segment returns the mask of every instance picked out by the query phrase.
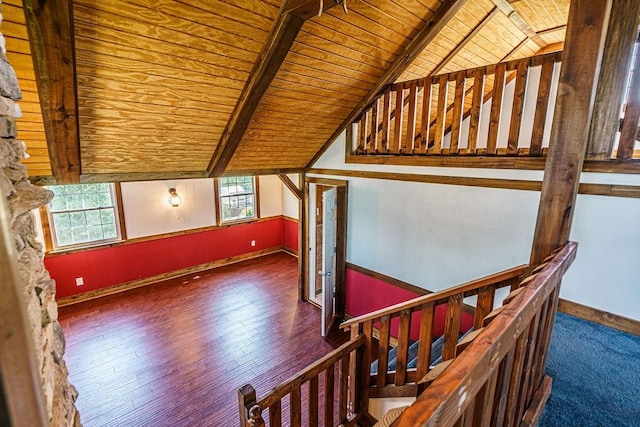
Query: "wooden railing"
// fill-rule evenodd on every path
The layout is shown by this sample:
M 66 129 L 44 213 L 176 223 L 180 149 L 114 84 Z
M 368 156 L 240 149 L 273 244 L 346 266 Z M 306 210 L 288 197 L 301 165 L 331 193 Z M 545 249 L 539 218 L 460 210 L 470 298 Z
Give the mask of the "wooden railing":
M 254 387 L 249 384 L 242 387 L 239 391 L 240 427 L 258 427 L 268 425 L 272 427 L 280 427 L 283 423 L 283 399 L 288 404 L 289 420 L 285 425 L 296 426 L 317 426 L 321 415 L 325 426 L 344 425 L 355 425 L 362 416 L 368 413 L 363 405 L 364 400 L 362 393 L 348 394 L 349 371 L 358 370 L 364 354 L 365 336 L 357 335 L 348 342 L 287 380 L 258 400 Z M 307 395 L 305 403 L 301 403 L 303 394 Z M 266 410 L 269 416 L 264 416 Z
M 536 425 L 551 388 L 551 379 L 544 375 L 547 355 L 558 299 L 560 281 L 575 257 L 577 244 L 569 243 L 546 259 L 524 279 L 520 280 L 528 266 L 521 266 L 439 292 L 420 297 L 344 322 L 341 327 L 351 329 L 351 340 L 310 366 L 301 371 L 259 399 L 252 385 L 246 385 L 239 390 L 240 427 L 279 426 L 283 425 L 283 413 L 289 412 L 287 424 L 293 426 L 317 426 L 321 415 L 326 426 L 372 425 L 375 421 L 368 413 L 368 397 L 417 396 L 416 402 L 405 411 L 393 425 L 398 427 L 466 425 L 475 426 L 504 425 Z M 446 305 L 444 345 L 441 364 L 429 366 L 436 306 Z M 464 310 L 463 299 L 476 295 L 472 332 L 459 341 L 460 323 Z M 407 369 L 407 354 L 412 322 L 417 322 L 418 348 L 416 369 Z M 397 362 L 395 371 L 389 373 L 387 356 L 392 336 L 397 343 Z M 496 290 L 508 286 L 512 287 L 501 306 L 493 310 Z M 377 373 L 371 374 L 371 362 L 375 354 L 378 359 Z
M 434 325 L 437 307 L 442 306 L 445 310 L 444 341 L 442 349 L 442 360 L 446 361 L 454 358 L 459 338 L 461 319 L 464 314 L 463 299 L 472 296 L 477 296 L 477 306 L 474 311 L 473 329 L 481 328 L 484 317 L 494 309 L 495 290 L 508 286 L 516 286 L 525 270 L 525 266 L 520 266 L 505 271 L 438 292 L 423 296 L 346 321 L 340 327 L 351 330 L 352 336 L 364 335 L 366 346 L 361 374 L 366 377 L 366 383 L 369 388 L 368 397 L 385 397 L 391 393 L 395 395 L 416 396 L 416 382 L 427 374 L 431 369 L 430 364 Z M 410 337 L 418 341 L 418 356 L 416 368 L 407 369 Z M 388 372 L 388 353 L 392 337 L 397 341 L 395 371 Z M 376 355 L 378 359 L 377 373 L 370 373 L 370 366 Z M 374 328 L 377 333 L 377 345 L 374 340 Z M 396 386 L 387 388 L 388 384 Z M 412 328 L 412 324 L 420 327 Z
M 360 155 L 393 154 L 410 155 L 486 155 L 509 156 L 539 156 L 545 154 L 543 147 L 543 138 L 555 66 L 562 59 L 562 51 L 478 68 L 424 78 L 390 85 L 354 122 L 354 138 L 358 138 L 355 154 Z M 532 96 L 537 97 L 531 135 L 520 137 L 526 98 Z M 515 79 L 511 113 L 509 117 L 502 117 L 505 86 Z M 540 79 L 537 93 L 528 93 L 529 69 L 541 65 Z M 482 110 L 490 99 L 491 103 L 488 124 L 482 125 Z M 508 126 L 508 138 L 504 141 L 499 141 L 499 126 Z M 469 117 L 468 132 L 462 132 L 462 121 Z
M 508 426 L 524 426 L 535 425 L 551 390 L 551 379 L 545 376 L 546 359 L 557 306 L 560 282 L 564 274 L 575 258 L 577 244 L 569 243 L 532 272 L 511 295 L 509 304 L 486 319 L 488 325 L 481 330 L 464 350 L 426 389 L 393 425 L 399 427 L 468 425 L 475 426 L 503 425 Z

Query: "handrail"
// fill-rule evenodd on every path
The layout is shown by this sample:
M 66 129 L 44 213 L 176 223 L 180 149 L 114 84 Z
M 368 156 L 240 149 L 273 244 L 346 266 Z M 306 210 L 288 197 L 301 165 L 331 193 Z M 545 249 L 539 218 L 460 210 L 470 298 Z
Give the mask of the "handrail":
M 368 321 L 372 321 L 384 316 L 396 314 L 402 311 L 418 307 L 428 303 L 432 303 L 437 304 L 446 302 L 451 297 L 460 294 L 464 294 L 491 285 L 520 277 L 525 271 L 527 265 L 521 265 L 513 268 L 464 283 L 447 289 L 422 296 L 400 303 L 369 313 L 347 320 L 340 325 L 341 328 L 346 329 L 354 325 Z
M 448 426 L 460 421 L 465 416 L 488 422 L 487 417 L 496 417 L 496 410 L 509 421 L 507 425 L 520 425 L 519 418 L 530 402 L 534 391 L 541 387 L 551 328 L 557 302 L 558 286 L 564 274 L 575 258 L 578 244 L 570 242 L 549 261 L 547 265 L 534 275 L 517 295 L 455 360 L 417 399 L 394 423 L 395 427 L 422 426 Z
M 297 373 L 269 392 L 261 399 L 257 403 L 264 409 L 270 406 L 310 379 L 337 362 L 345 356 L 364 344 L 364 335 L 359 335 L 351 340 L 312 364 Z
M 238 394 L 241 426 L 261 427 L 267 425 L 261 415 L 264 410 L 269 410 L 269 426 L 281 426 L 281 401 L 285 396 L 290 395 L 290 408 L 291 425 L 301 425 L 303 406 L 301 400 L 303 384 L 308 383 L 307 404 L 306 409 L 309 415 L 309 424 L 317 425 L 319 413 L 318 403 L 319 391 L 319 374 L 325 372 L 324 389 L 324 420 L 326 425 L 333 425 L 334 413 L 334 367 L 336 363 L 340 362 L 340 376 L 338 380 L 338 399 L 337 404 L 339 420 L 341 424 L 354 422 L 360 417 L 368 413 L 354 394 L 348 395 L 347 384 L 351 369 L 358 368 L 358 353 L 362 353 L 365 342 L 365 336 L 360 334 L 307 367 L 292 376 L 273 389 L 260 399 L 256 398 L 256 391 L 249 383 L 238 390 Z

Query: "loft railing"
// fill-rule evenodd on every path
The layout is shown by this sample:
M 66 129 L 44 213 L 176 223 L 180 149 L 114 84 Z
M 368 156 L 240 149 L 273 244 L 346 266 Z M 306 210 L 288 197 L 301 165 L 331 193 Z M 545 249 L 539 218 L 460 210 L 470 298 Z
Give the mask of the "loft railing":
M 416 396 L 416 383 L 432 369 L 430 365 L 432 345 L 434 338 L 434 328 L 437 311 L 444 311 L 444 341 L 442 347 L 441 360 L 446 361 L 454 358 L 460 333 L 466 332 L 461 329 L 462 318 L 465 314 L 463 303 L 464 298 L 477 296 L 477 305 L 473 311 L 473 329 L 481 328 L 484 317 L 493 310 L 496 290 L 504 287 L 516 285 L 527 267 L 523 265 L 492 275 L 441 291 L 420 297 L 351 319 L 342 324 L 341 328 L 350 329 L 352 336 L 364 335 L 367 342 L 363 365 L 369 367 L 377 354 L 378 359 L 377 370 L 372 373 L 368 368 L 361 373 L 367 377 L 368 395 L 372 397 L 384 397 L 391 393 L 395 395 Z M 408 351 L 410 339 L 418 342 L 417 362 L 415 368 L 408 369 L 407 365 L 409 361 Z M 388 372 L 388 354 L 392 337 L 397 341 L 395 370 Z M 377 340 L 374 340 L 374 328 L 377 332 Z M 392 388 L 386 387 L 393 384 Z
M 551 378 L 545 375 L 546 360 L 557 306 L 561 279 L 575 258 L 577 244 L 569 243 L 532 272 L 511 295 L 509 304 L 488 319 L 488 325 L 481 330 L 456 359 L 435 378 L 412 405 L 403 412 L 392 426 L 396 427 L 469 425 L 474 426 L 502 425 L 507 426 L 525 426 L 536 425 L 551 390 Z
M 493 65 L 393 84 L 365 110 L 353 124 L 353 134 L 357 141 L 355 155 L 393 154 L 408 155 L 483 155 L 506 156 L 538 156 L 546 154 L 543 144 L 548 110 L 557 66 L 562 58 L 562 51 Z M 533 124 L 528 126 L 526 132 L 522 130 L 526 99 L 532 96 L 536 99 Z M 540 67 L 538 85 L 529 84 L 531 68 Z M 513 92 L 513 97 L 505 97 L 506 91 Z M 508 129 L 508 133 L 498 133 L 501 128 Z M 511 100 L 510 110 L 505 104 Z
M 351 340 L 258 399 L 254 388 L 247 384 L 239 390 L 240 427 L 282 426 L 285 412 L 291 426 L 317 426 L 322 415 L 326 426 L 372 425 L 375 421 L 368 412 L 368 397 L 406 396 L 410 390 L 417 398 L 416 402 L 403 412 L 393 425 L 397 427 L 466 425 L 475 426 L 502 425 L 535 425 L 550 392 L 551 379 L 544 375 L 552 328 L 557 308 L 560 280 L 575 258 L 577 244 L 569 243 L 546 259 L 524 279 L 520 280 L 526 267 L 522 266 L 443 291 L 421 297 L 347 321 L 342 326 L 351 330 Z M 433 367 L 429 363 L 435 308 L 446 304 L 445 339 L 442 354 L 442 362 Z M 463 299 L 471 296 L 477 297 L 473 323 L 474 331 L 459 341 L 459 327 L 463 309 Z M 412 320 L 419 323 L 418 364 L 415 370 L 406 369 L 405 349 L 410 337 Z M 379 359 L 377 373 L 371 374 L 371 363 L 374 352 L 380 359 L 385 359 L 392 334 L 397 337 L 397 369 L 388 373 L 384 361 Z M 508 286 L 512 288 L 501 306 L 493 310 L 497 289 Z M 374 328 L 380 331 L 378 341 L 374 336 Z

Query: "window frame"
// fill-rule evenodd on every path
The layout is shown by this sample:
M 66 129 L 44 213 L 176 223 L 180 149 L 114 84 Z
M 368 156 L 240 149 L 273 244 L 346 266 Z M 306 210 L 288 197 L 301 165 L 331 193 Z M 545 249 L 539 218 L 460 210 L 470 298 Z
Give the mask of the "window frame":
M 254 209 L 255 213 L 253 217 L 222 221 L 222 197 L 232 197 L 230 196 L 222 196 L 220 188 L 220 178 L 214 178 L 215 208 L 216 206 L 216 224 L 219 226 L 224 226 L 257 221 L 260 217 L 260 204 L 259 181 L 259 176 L 255 175 L 240 175 L 236 177 L 252 177 L 253 183 Z M 222 177 L 225 178 L 232 178 L 230 177 Z
M 67 211 L 52 211 L 49 203 L 40 208 L 40 216 L 42 224 L 46 252 L 62 252 L 94 247 L 104 246 L 123 241 L 127 239 L 124 217 L 121 186 L 119 182 L 109 183 L 111 194 L 113 205 L 109 207 L 114 209 L 116 233 L 118 235 L 114 238 L 103 239 L 86 242 L 63 245 L 58 244 L 53 214 Z M 67 210 L 71 212 L 94 210 L 94 208 L 83 209 Z

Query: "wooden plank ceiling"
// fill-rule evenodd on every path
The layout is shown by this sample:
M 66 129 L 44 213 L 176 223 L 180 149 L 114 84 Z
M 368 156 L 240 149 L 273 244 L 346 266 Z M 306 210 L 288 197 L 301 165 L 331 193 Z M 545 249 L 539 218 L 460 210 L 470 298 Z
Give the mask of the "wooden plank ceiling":
M 81 172 L 83 177 L 125 180 L 159 177 L 205 176 L 220 141 L 225 141 L 225 134 L 245 87 L 268 50 L 269 36 L 282 4 L 280 0 L 230 2 L 222 0 L 137 0 L 121 1 L 73 0 Z M 268 85 L 247 126 L 232 154 L 225 173 L 303 169 L 373 90 L 377 89 L 390 67 L 404 56 L 409 45 L 447 2 L 436 0 L 348 0 L 348 15 L 339 6 L 304 21 L 273 80 L 263 79 Z M 509 2 L 502 0 L 459 0 L 465 5 L 453 15 L 417 58 L 395 80 L 400 81 L 460 70 L 527 56 L 562 45 L 570 0 L 533 0 Z M 24 16 L 20 0 L 4 0 L 2 8 L 9 60 L 15 67 L 24 93 L 22 118 L 18 123 L 19 137 L 27 142 L 31 157 L 25 161 L 31 176 L 52 175 Z M 290 4 L 316 7 L 313 1 L 289 0 Z

